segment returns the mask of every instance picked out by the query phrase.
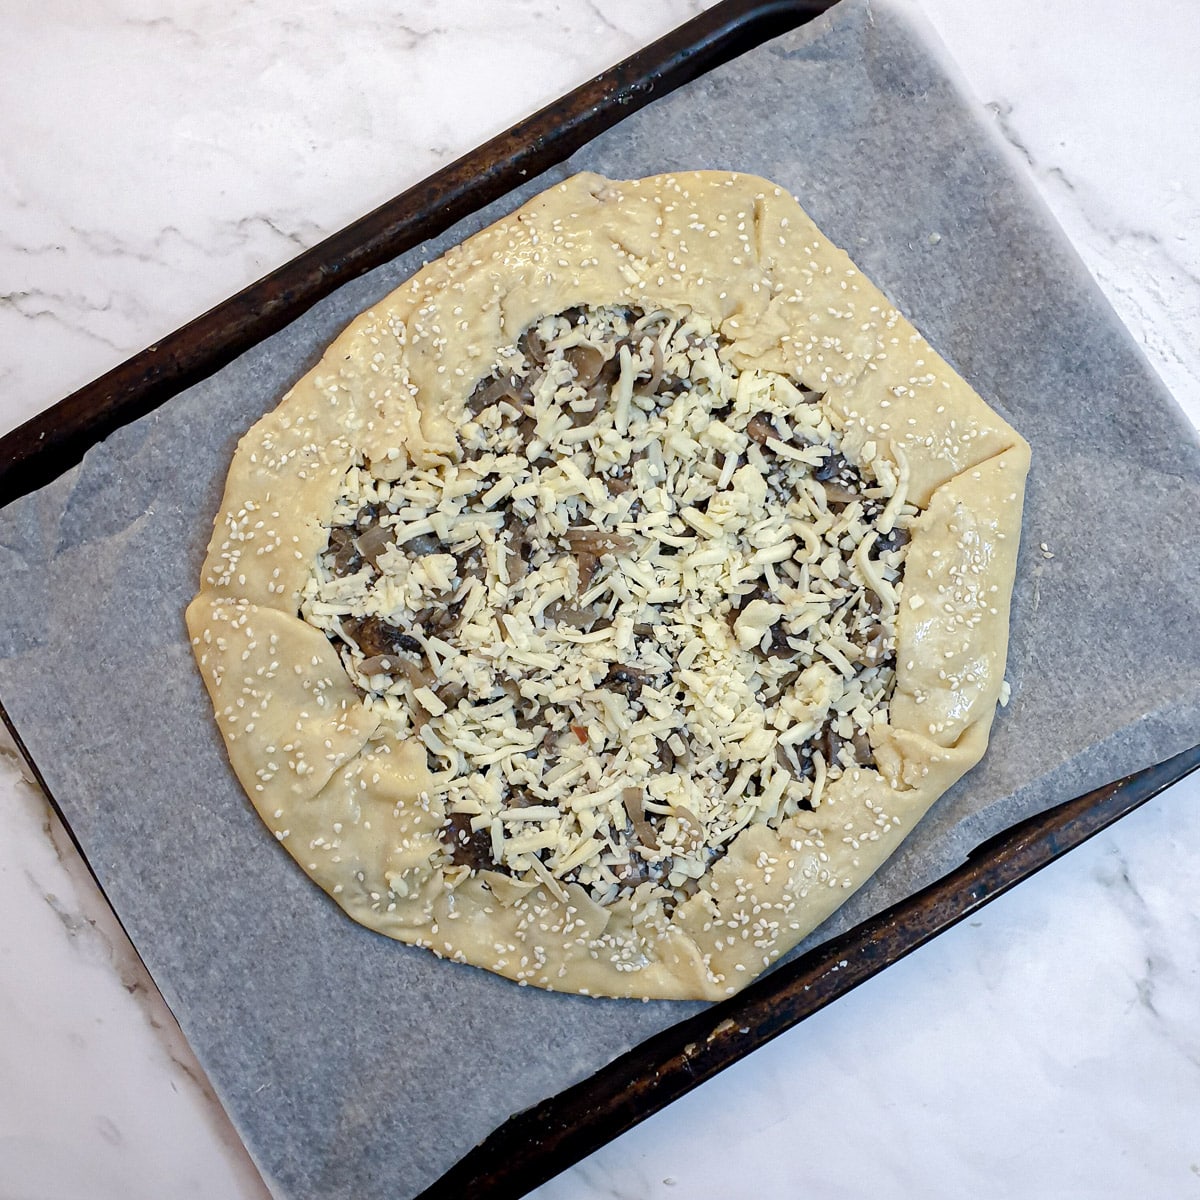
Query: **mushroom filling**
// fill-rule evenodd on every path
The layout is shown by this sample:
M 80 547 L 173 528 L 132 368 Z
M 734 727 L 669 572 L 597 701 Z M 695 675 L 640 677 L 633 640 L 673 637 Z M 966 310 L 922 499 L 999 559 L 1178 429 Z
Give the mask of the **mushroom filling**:
M 700 318 L 610 307 L 568 310 L 529 327 L 469 395 L 456 453 L 390 483 L 374 478 L 366 462 L 350 470 L 307 588 L 302 616 L 329 636 L 368 705 L 399 735 L 420 737 L 448 817 L 443 833 L 447 872 L 501 872 L 510 888 L 580 884 L 601 905 L 634 891 L 669 908 L 687 896 L 742 829 L 816 808 L 830 782 L 846 770 L 873 766 L 872 729 L 886 721 L 894 679 L 895 620 L 910 526 L 917 515 L 894 468 L 847 446 L 819 395 L 780 375 L 733 368 L 721 338 Z

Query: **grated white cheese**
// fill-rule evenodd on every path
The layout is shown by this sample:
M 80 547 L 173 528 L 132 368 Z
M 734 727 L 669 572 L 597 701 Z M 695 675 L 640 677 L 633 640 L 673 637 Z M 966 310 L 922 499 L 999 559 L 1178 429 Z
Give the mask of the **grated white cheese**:
M 722 357 L 722 341 L 699 319 L 613 308 L 545 317 L 503 354 L 495 372 L 477 387 L 454 459 L 413 467 L 388 486 L 361 464 L 346 475 L 326 548 L 312 567 L 302 615 L 331 638 L 368 702 L 402 735 L 416 731 L 428 750 L 436 791 L 489 847 L 490 863 L 447 836 L 447 857 L 462 866 L 499 871 L 524 887 L 581 884 L 599 904 L 635 889 L 662 912 L 688 893 L 741 828 L 818 805 L 829 778 L 870 761 L 869 729 L 886 720 L 906 535 L 917 509 L 907 500 L 908 464 L 877 459 L 874 445 L 844 445 L 818 395 L 779 375 L 738 371 Z

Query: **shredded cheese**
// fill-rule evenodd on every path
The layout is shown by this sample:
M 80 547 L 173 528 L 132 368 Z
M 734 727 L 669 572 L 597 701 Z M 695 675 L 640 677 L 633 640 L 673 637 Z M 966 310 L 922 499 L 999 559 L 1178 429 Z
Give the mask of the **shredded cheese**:
M 722 340 L 699 319 L 607 307 L 545 317 L 524 334 L 471 396 L 456 455 L 384 484 L 361 462 L 345 478 L 325 549 L 312 565 L 301 614 L 337 645 L 352 679 L 398 733 L 421 737 L 452 822 L 445 839 L 448 863 L 505 874 L 563 897 L 564 883 L 580 883 L 601 905 L 638 888 L 667 909 L 687 895 L 741 828 L 817 806 L 830 777 L 871 763 L 870 728 L 886 718 L 907 529 L 915 517 L 903 456 L 891 467 L 869 445 L 852 455 L 815 393 L 777 374 L 738 371 L 722 356 Z

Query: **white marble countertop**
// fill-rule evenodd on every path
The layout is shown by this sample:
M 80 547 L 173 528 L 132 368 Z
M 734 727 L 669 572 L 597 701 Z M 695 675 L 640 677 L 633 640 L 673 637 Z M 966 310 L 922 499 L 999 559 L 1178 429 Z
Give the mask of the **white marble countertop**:
M 0 7 L 0 431 L 8 429 L 444 163 L 705 7 L 707 1 L 454 0 L 298 7 L 284 0 L 111 1 L 105 7 L 55 1 Z M 1192 779 L 540 1190 L 539 1197 L 915 1196 L 1200 1197 L 1200 831 L 1200 781 Z M 253 1198 L 267 1193 L 167 1011 L 56 819 L 8 754 L 0 762 L 0 1197 L 15 1200 Z M 1190 0 L 974 0 L 909 0 L 945 40 L 984 116 L 998 124 L 1100 286 L 1195 424 L 1200 425 L 1200 94 L 1194 72 L 1200 13 Z

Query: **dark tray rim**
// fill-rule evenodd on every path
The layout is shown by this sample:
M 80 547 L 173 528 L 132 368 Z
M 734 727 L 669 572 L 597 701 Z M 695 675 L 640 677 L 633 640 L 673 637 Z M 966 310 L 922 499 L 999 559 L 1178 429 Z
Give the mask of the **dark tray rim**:
M 0 438 L 0 507 L 42 487 L 79 462 L 88 448 L 218 370 L 294 320 L 338 287 L 421 243 L 559 162 L 628 114 L 754 46 L 825 13 L 835 0 L 725 0 L 415 185 Z M 507 1120 L 416 1200 L 443 1200 L 463 1196 L 520 1197 L 913 951 L 1200 767 L 1200 746 L 1157 765 L 1076 798 L 1013 826 L 975 849 L 963 865 L 921 891 L 755 981 L 739 995 L 705 1009 L 644 1041 L 584 1081 Z M 0 715 L 107 901 L 90 862 L 1 701 Z
M 722 0 L 703 13 L 451 163 L 92 381 L 0 438 L 0 508 L 52 481 L 79 461 L 92 445 L 212 374 L 261 341 L 285 327 L 338 287 L 445 231 L 455 223 L 566 159 L 598 134 L 654 100 L 758 44 L 820 16 L 834 6 L 835 0 Z

